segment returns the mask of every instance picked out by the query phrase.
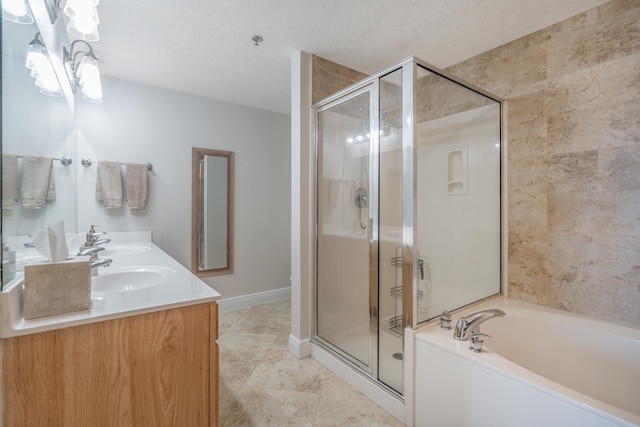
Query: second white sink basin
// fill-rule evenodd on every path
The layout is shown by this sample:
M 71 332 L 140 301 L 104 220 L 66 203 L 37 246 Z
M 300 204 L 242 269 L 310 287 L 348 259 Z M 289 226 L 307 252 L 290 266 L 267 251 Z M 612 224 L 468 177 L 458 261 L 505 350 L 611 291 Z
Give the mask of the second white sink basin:
M 123 256 L 134 255 L 144 253 L 150 251 L 150 247 L 146 246 L 136 245 L 131 245 L 111 246 L 107 244 L 104 251 L 99 252 L 99 256 L 102 258 L 107 258 L 119 256 Z
M 128 266 L 126 267 L 112 268 L 110 267 L 100 268 L 98 275 L 93 277 L 91 286 L 93 292 L 128 292 L 147 288 L 159 285 L 176 276 L 176 271 L 170 268 L 159 266 Z

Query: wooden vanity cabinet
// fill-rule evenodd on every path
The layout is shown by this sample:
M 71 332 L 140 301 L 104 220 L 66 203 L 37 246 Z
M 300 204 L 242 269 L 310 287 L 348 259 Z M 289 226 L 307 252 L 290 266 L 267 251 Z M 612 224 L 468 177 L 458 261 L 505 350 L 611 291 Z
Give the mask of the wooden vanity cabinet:
M 190 426 L 218 426 L 218 390 L 217 303 L 205 303 L 6 339 L 3 344 L 3 412 L 4 427 L 43 426 L 85 427 L 90 426 Z

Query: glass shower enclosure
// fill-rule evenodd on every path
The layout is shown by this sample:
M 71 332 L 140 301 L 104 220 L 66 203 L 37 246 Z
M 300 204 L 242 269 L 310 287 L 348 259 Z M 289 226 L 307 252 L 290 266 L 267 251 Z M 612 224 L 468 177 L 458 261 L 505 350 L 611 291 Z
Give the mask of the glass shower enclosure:
M 501 292 L 501 100 L 448 75 L 416 58 L 408 59 L 314 105 L 316 133 L 316 229 L 315 342 L 398 396 L 403 395 L 403 331 L 439 316 L 443 310 L 451 311 Z

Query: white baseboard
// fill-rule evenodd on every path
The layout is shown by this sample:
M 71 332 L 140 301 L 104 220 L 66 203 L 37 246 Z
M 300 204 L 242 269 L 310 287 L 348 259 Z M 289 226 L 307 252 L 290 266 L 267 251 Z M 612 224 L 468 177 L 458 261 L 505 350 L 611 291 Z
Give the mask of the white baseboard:
M 399 397 L 395 396 L 381 387 L 352 368 L 318 345 L 311 343 L 311 357 L 322 364 L 337 375 L 399 420 L 403 422 L 405 414 L 404 403 Z
M 291 297 L 291 288 L 288 287 L 267 291 L 246 295 L 222 299 L 217 301 L 219 308 L 219 312 L 225 312 L 252 307 L 256 305 L 283 300 L 290 299 Z
M 311 344 L 310 339 L 300 340 L 293 335 L 289 335 L 288 348 L 290 353 L 291 353 L 299 359 L 305 358 L 310 356 L 311 352 Z

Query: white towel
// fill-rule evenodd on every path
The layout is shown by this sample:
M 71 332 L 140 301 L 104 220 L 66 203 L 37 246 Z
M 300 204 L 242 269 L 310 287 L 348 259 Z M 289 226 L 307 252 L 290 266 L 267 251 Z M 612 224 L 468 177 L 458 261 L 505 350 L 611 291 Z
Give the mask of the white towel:
M 15 208 L 18 195 L 18 188 L 17 183 L 18 181 L 17 158 L 16 154 L 4 153 L 2 155 L 2 209 L 13 209 Z
M 23 160 L 22 183 L 21 187 L 22 197 L 22 207 L 29 209 L 43 209 L 45 205 L 46 200 L 53 200 L 56 198 L 54 177 L 52 171 L 52 157 L 30 156 L 24 155 Z
M 105 208 L 122 208 L 123 191 L 122 182 L 121 165 L 119 162 L 99 161 L 97 167 L 96 194 L 96 198 L 98 201 L 102 201 Z
M 140 163 L 126 163 L 125 173 L 127 205 L 129 208 L 138 210 L 146 208 L 148 189 L 147 165 Z

